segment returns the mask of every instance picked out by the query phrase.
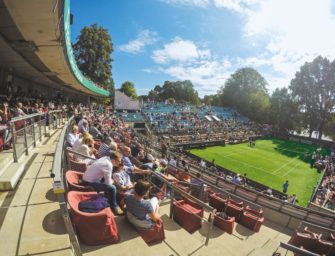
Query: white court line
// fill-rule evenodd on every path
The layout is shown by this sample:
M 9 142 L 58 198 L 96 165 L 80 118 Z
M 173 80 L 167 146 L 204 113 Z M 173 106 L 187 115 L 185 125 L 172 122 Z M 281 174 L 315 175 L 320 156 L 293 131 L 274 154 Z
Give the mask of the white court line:
M 273 175 L 276 176 L 281 177 L 281 176 L 274 174 L 271 173 L 261 168 L 259 168 L 250 164 L 243 162 L 239 161 L 241 160 L 237 160 L 230 158 L 228 158 L 232 161 L 237 162 L 246 166 L 252 167 L 253 168 L 257 170 L 259 170 L 267 174 Z
M 222 157 L 226 157 L 234 155 L 242 152 L 255 150 L 260 151 L 259 154 L 261 154 L 263 153 L 259 150 L 261 149 L 247 147 L 246 148 L 242 148 L 235 150 L 230 151 L 233 153 L 231 153 L 226 155 L 220 156 Z M 269 160 L 269 157 L 266 157 L 258 156 L 259 158 L 268 160 L 269 161 L 273 164 L 279 164 L 277 163 L 281 161 Z M 264 172 L 264 169 L 259 169 L 258 167 L 245 163 L 242 162 L 243 164 L 248 165 L 255 168 L 256 169 L 263 170 Z M 265 173 L 272 174 L 272 172 L 265 171 L 267 172 Z M 230 159 L 232 160 L 238 161 L 240 160 Z M 271 154 L 275 154 L 277 152 L 275 152 Z M 279 178 L 279 175 L 275 175 L 278 176 Z
M 300 164 L 302 163 L 300 162 L 299 162 L 294 166 L 289 170 L 289 171 L 285 173 L 281 176 L 279 177 L 283 177 L 287 175 L 292 171 L 295 169 L 293 168 L 295 168 Z
M 285 164 L 284 164 L 273 172 L 271 173 L 274 174 L 280 170 L 285 166 L 291 163 L 295 160 L 297 159 L 295 158 L 293 158 L 293 159 Z

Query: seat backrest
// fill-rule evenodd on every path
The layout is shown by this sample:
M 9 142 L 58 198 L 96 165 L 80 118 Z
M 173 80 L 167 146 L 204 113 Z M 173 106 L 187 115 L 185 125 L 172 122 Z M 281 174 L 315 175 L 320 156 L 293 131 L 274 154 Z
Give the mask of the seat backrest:
M 82 179 L 83 173 L 81 173 L 74 171 L 68 170 L 66 173 L 66 181 L 71 184 L 79 185 L 79 181 Z
M 70 159 L 69 161 L 70 169 L 76 171 L 84 173 L 86 171 L 87 167 L 86 163 L 82 162 L 80 162 L 73 160 Z

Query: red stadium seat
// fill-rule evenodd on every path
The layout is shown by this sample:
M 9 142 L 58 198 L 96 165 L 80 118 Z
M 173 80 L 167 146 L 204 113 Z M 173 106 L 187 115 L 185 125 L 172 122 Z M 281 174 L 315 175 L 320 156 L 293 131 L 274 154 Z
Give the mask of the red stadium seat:
M 306 250 L 312 251 L 315 246 L 316 246 L 317 242 L 318 239 L 313 236 L 313 235 L 302 233 L 296 232 L 291 238 L 288 243 L 295 246 L 299 248 L 302 247 Z
M 167 171 L 167 173 L 172 175 L 175 176 L 177 175 L 178 171 L 178 170 L 170 166 L 168 166 Z
M 153 243 L 160 242 L 164 240 L 165 239 L 165 235 L 163 223 L 162 221 L 158 221 L 160 222 L 156 222 L 154 226 L 150 229 L 137 229 L 137 231 L 145 242 L 148 244 Z
M 235 217 L 228 217 L 228 219 L 223 219 L 225 218 L 221 217 L 219 212 L 217 212 L 214 217 L 214 219 L 213 224 L 224 231 L 230 234 L 232 234 L 234 227 L 235 221 Z
M 219 193 L 209 193 L 208 195 L 209 201 L 209 205 L 216 209 L 218 212 L 222 212 L 224 210 L 227 200 L 221 198 Z
M 259 211 L 253 209 L 249 206 L 247 205 L 244 209 L 244 211 L 246 211 L 256 216 L 262 217 L 263 215 L 263 211 L 262 209 L 258 210 Z
M 191 233 L 201 228 L 202 222 L 201 218 L 203 215 L 203 209 L 196 208 L 182 200 L 174 202 L 173 203 L 173 219 L 178 223 L 186 230 Z
M 231 217 L 235 217 L 235 220 L 238 221 L 239 221 L 241 216 L 243 213 L 243 207 L 237 206 L 235 204 L 231 204 L 228 200 L 228 203 L 227 203 L 225 211 L 227 215 Z
M 313 251 L 321 255 L 331 256 L 335 255 L 335 246 L 333 242 L 323 240 L 319 239 L 316 244 Z
M 87 167 L 86 163 L 82 162 L 80 162 L 73 160 L 69 159 L 69 165 L 70 169 L 76 171 L 84 173 L 87 169 Z
M 71 219 L 77 233 L 77 234 L 81 241 L 88 245 L 97 245 L 117 243 L 119 240 L 118 229 L 115 222 L 114 216 L 109 207 L 106 208 L 97 213 L 89 213 L 83 212 L 78 209 L 79 202 L 84 201 L 94 200 L 98 194 L 95 192 L 82 192 L 70 191 L 67 196 L 69 205 L 70 205 Z
M 2 152 L 4 147 L 4 141 L 2 135 L 0 135 L 0 152 Z
M 228 203 L 232 204 L 236 206 L 241 207 L 243 206 L 243 201 L 237 201 L 230 198 L 228 199 Z
M 68 170 L 65 175 L 69 190 L 82 191 L 95 191 L 92 187 L 83 185 L 79 182 L 82 180 L 83 173 L 70 170 Z
M 240 219 L 239 223 L 244 226 L 256 232 L 259 232 L 260 228 L 264 221 L 264 217 L 262 217 L 256 216 L 247 211 L 244 211 L 240 218 Z

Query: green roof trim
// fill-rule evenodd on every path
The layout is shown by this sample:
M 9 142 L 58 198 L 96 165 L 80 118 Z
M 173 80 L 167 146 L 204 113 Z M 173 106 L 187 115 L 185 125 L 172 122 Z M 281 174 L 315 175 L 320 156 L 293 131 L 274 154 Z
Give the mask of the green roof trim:
M 64 0 L 64 33 L 66 48 L 67 57 L 70 64 L 71 70 L 73 74 L 77 80 L 81 85 L 95 93 L 100 95 L 103 96 L 110 96 L 110 92 L 95 85 L 95 83 L 87 79 L 82 73 L 79 69 L 76 63 L 74 56 L 71 42 L 70 25 L 70 0 Z

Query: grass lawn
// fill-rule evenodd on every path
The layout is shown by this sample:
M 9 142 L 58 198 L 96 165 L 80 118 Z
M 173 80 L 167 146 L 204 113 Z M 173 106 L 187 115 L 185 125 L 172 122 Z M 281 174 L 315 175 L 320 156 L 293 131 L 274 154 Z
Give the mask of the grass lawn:
M 282 191 L 282 186 L 285 181 L 289 180 L 288 194 L 297 194 L 300 206 L 306 206 L 312 194 L 314 187 L 320 178 L 321 174 L 317 172 L 315 168 L 310 168 L 310 155 L 316 148 L 310 145 L 290 141 L 286 141 L 278 139 L 265 139 L 263 140 L 257 140 L 255 147 L 251 148 L 248 143 L 232 145 L 209 147 L 205 149 L 192 149 L 190 152 L 209 161 L 215 159 L 215 163 L 232 171 L 241 174 L 247 173 L 247 177 L 264 184 L 277 190 Z M 323 149 L 322 154 L 328 151 Z

